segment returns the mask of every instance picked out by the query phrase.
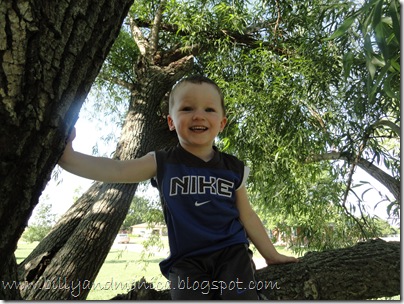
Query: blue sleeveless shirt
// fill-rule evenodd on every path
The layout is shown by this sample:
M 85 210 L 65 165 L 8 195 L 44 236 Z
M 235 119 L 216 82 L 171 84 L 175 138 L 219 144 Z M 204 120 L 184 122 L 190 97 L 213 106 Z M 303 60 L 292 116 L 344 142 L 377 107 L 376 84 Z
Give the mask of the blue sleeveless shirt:
M 165 219 L 167 226 L 170 251 L 170 256 L 160 263 L 160 269 L 164 276 L 168 278 L 169 271 L 172 265 L 181 258 L 211 253 L 229 246 L 248 242 L 245 230 L 239 219 L 239 212 L 235 203 L 235 191 L 244 184 L 248 174 L 248 168 L 239 160 L 235 157 L 219 151 L 214 147 L 215 152 L 214 156 L 210 161 L 206 162 L 190 153 L 179 145 L 176 147 L 154 153 L 157 164 L 157 176 L 152 180 L 152 184 L 159 189 Z

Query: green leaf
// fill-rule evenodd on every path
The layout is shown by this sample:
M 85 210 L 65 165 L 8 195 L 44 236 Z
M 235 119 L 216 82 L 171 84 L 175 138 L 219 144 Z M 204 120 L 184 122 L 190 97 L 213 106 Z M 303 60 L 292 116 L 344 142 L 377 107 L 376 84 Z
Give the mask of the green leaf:
M 372 24 L 373 28 L 375 28 L 380 24 L 382 15 L 382 8 L 384 0 L 378 0 L 378 2 L 377 2 L 373 12 L 373 17 Z
M 343 58 L 344 76 L 346 80 L 349 76 L 353 62 L 354 56 L 353 52 L 350 51 L 350 52 L 345 53 Z
M 392 89 L 391 84 L 392 78 L 395 77 L 395 74 L 390 74 L 386 79 L 384 82 L 384 89 L 387 95 L 391 98 L 393 98 L 399 100 L 400 98 L 400 91 L 396 92 Z
M 399 41 L 400 41 L 400 14 L 398 8 L 400 6 L 398 1 L 396 0 L 392 0 L 390 5 L 389 8 L 389 13 L 392 19 L 393 28 L 396 40 Z
M 353 15 L 351 16 L 345 20 L 344 21 L 340 27 L 329 37 L 324 39 L 324 41 L 334 40 L 335 39 L 342 36 L 343 35 L 347 32 L 357 17 L 356 15 Z
M 384 29 L 385 25 L 384 23 L 378 23 L 374 29 L 375 33 L 375 37 L 377 44 L 383 55 L 383 56 L 386 60 L 390 58 L 389 49 L 389 48 L 386 42 L 386 33 Z

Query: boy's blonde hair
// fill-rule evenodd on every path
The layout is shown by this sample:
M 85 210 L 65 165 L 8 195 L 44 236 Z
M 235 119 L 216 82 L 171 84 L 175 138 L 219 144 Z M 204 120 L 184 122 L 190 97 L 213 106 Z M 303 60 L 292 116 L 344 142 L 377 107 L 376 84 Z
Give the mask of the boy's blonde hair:
M 205 83 L 210 84 L 214 86 L 218 92 L 221 100 L 221 104 L 224 116 L 226 114 L 224 102 L 224 97 L 222 91 L 216 83 L 208 77 L 200 75 L 193 75 L 182 79 L 175 84 L 172 89 L 169 96 L 169 112 L 170 114 L 174 103 L 174 94 L 177 88 L 182 84 L 188 82 L 195 84 L 200 84 Z

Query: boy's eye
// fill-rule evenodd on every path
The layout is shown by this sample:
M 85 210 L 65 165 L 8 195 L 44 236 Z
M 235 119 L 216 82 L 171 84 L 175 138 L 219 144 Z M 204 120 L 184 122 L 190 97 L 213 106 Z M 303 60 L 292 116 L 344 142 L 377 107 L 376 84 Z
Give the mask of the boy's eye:
M 190 107 L 184 107 L 183 106 L 182 111 L 190 111 L 193 109 Z
M 207 108 L 206 111 L 207 112 L 215 112 L 215 109 L 211 108 Z

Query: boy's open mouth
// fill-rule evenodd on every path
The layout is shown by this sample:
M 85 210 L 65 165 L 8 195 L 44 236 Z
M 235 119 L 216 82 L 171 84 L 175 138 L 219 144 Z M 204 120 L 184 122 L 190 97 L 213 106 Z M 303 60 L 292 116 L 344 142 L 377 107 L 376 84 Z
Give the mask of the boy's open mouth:
M 190 129 L 190 130 L 198 132 L 200 132 L 208 130 L 208 128 L 204 126 L 192 126 Z

